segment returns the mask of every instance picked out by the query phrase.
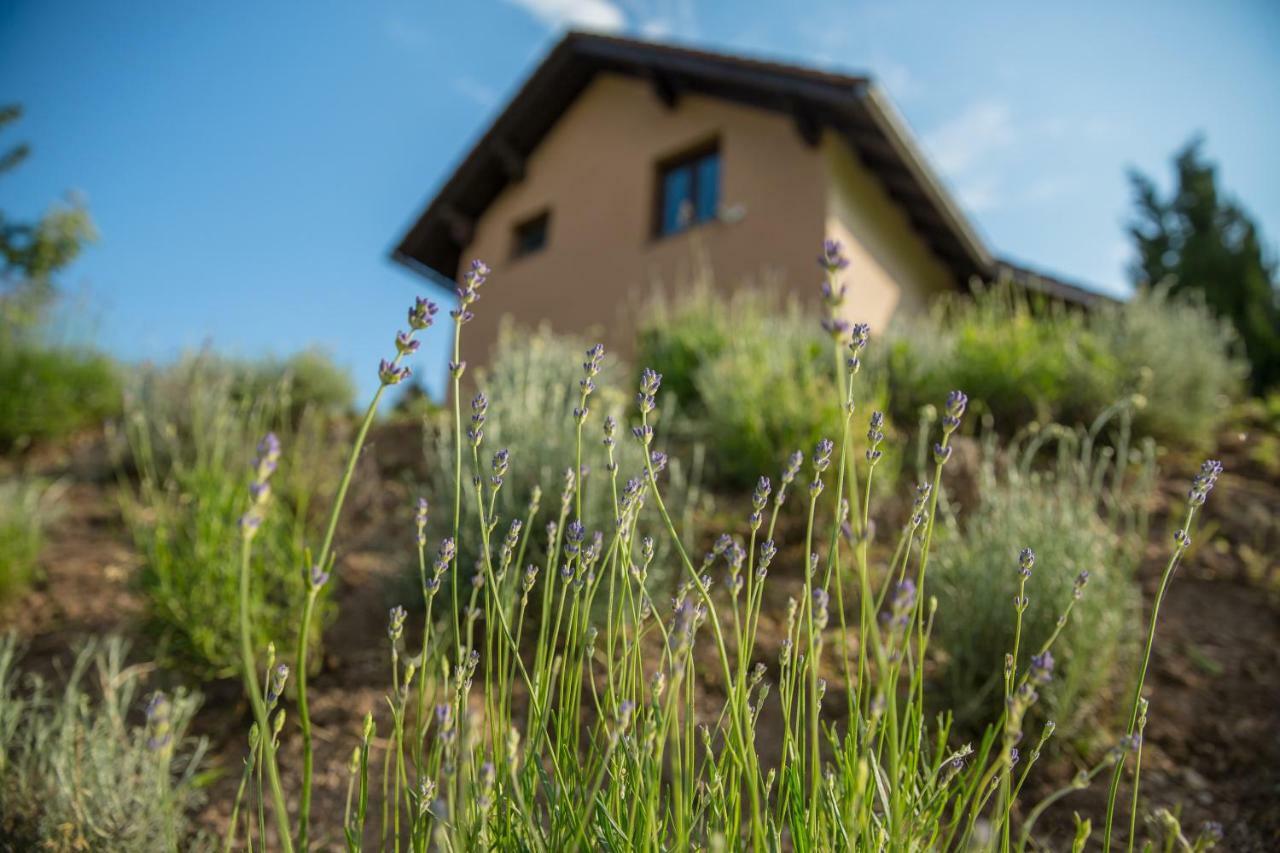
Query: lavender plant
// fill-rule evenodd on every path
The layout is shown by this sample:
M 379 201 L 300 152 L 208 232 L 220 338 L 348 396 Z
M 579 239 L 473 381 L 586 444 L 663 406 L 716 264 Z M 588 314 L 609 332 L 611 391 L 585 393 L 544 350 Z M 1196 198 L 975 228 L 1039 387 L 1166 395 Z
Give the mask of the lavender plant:
M 478 373 L 477 385 L 496 403 L 484 418 L 485 445 L 501 448 L 518 463 L 508 467 L 493 510 L 497 516 L 540 527 L 559 518 L 553 494 L 568 472 L 586 471 L 587 484 L 575 493 L 575 513 L 586 526 L 600 530 L 611 523 L 616 511 L 609 489 L 595 487 L 592 471 L 606 473 L 612 464 L 624 471 L 639 471 L 644 453 L 635 441 L 620 440 L 630 395 L 616 386 L 618 378 L 629 375 L 628 368 L 614 359 L 593 364 L 591 377 L 583 364 L 588 342 L 552 333 L 547 327 L 527 331 L 504 321 L 489 364 Z M 690 466 L 672 458 L 669 470 L 668 502 L 682 522 L 687 547 L 696 533 L 695 514 L 708 510 L 709 498 L 700 487 L 702 448 L 694 446 Z M 424 441 L 429 473 L 422 490 L 437 503 L 453 493 L 452 410 L 431 421 Z M 462 528 L 473 529 L 479 519 L 474 478 L 463 477 Z M 576 429 L 565 428 L 585 404 L 593 424 L 612 423 L 613 436 L 587 432 L 580 441 Z M 461 566 L 473 567 L 480 556 L 479 542 L 467 536 L 458 542 Z M 432 535 L 452 535 L 452 520 L 447 513 L 437 513 L 430 525 Z M 536 538 L 526 547 L 526 558 L 545 559 L 544 547 Z M 666 540 L 657 543 L 656 563 L 660 570 L 670 548 Z
M 306 566 L 307 537 L 314 527 L 312 501 L 331 495 L 338 472 L 327 454 L 322 453 L 331 423 L 308 408 L 296 417 L 292 384 L 286 378 L 268 392 L 251 399 L 243 397 L 241 372 L 216 360 L 192 358 L 166 370 L 142 373 L 129 392 L 124 435 L 128 460 L 138 473 L 137 483 L 121 489 L 124 519 L 145 563 L 137 582 L 146 599 L 148 627 L 161 643 L 161 658 L 177 662 L 200 677 L 228 677 L 239 672 L 236 555 L 240 537 L 235 520 L 241 496 L 250 479 L 246 473 L 255 437 L 272 428 L 286 437 L 291 458 L 310 462 L 286 466 L 286 474 L 275 481 L 276 509 L 259 529 L 257 547 L 265 559 L 252 606 L 259 647 L 274 638 L 285 651 L 293 649 L 293 627 L 298 620 L 292 603 L 307 596 L 309 587 L 300 566 Z M 330 611 L 326 592 L 313 603 L 318 618 L 306 640 L 312 647 L 320 641 L 319 627 Z
M 1000 680 L 1000 711 L 975 744 L 954 743 L 947 715 L 931 720 L 925 706 L 925 667 L 939 611 L 931 565 L 946 470 L 969 400 L 959 390 L 947 395 L 929 477 L 919 485 L 909 522 L 883 544 L 868 520 L 884 438 L 882 414 L 859 410 L 859 373 L 870 330 L 828 323 L 840 422 L 837 430 L 757 479 L 748 517 L 701 556 L 686 547 L 667 501 L 670 459 L 657 443 L 664 376 L 645 368 L 629 423 L 602 420 L 594 402 L 603 349 L 586 349 L 578 403 L 564 420 L 579 455 L 584 441 L 603 441 L 609 464 L 565 477 L 554 519 L 542 528 L 497 510 L 518 458 L 493 442 L 486 426 L 502 401 L 463 391 L 459 341 L 489 274 L 477 261 L 459 285 L 452 375 L 454 495 L 448 535 L 431 541 L 428 504 L 420 502 L 407 540 L 416 542 L 420 583 L 427 605 L 420 645 L 410 646 L 407 610 L 392 608 L 385 637 L 390 683 L 385 715 L 369 715 L 352 753 L 343 838 L 348 849 L 709 849 L 1025 849 L 1045 808 L 1140 749 L 1138 710 L 1126 738 L 1062 791 L 1023 814 L 1018 798 L 1055 725 L 1029 730 L 1041 693 L 1055 680 L 1057 644 L 1079 600 L 1070 596 L 1048 633 L 1022 620 L 1039 581 L 1032 550 L 1010 557 L 1009 585 L 1015 628 Z M 249 602 L 256 535 L 272 512 L 269 485 L 282 451 L 269 439 L 261 448 L 242 521 L 241 620 L 243 675 L 256 720 L 249 756 L 267 780 L 241 786 L 247 811 L 270 805 L 278 845 L 287 851 L 330 840 L 310 836 L 310 741 L 305 681 L 297 682 L 304 762 L 295 826 L 284 795 L 275 752 L 286 721 L 280 700 L 287 671 L 259 665 Z M 785 614 L 785 634 L 776 659 L 758 643 L 772 575 L 800 575 Z M 347 484 L 383 391 L 378 391 L 356 438 L 310 583 L 321 588 L 335 569 L 331 548 Z M 435 309 L 418 302 L 397 342 L 397 356 L 379 368 L 384 388 L 406 378 L 403 364 Z M 450 587 L 458 601 L 436 622 L 430 605 L 458 566 L 461 536 L 477 543 L 478 565 L 470 583 Z M 668 540 L 680 583 L 669 598 L 649 584 L 660 536 Z M 615 510 L 601 529 L 583 522 L 584 488 L 603 489 Z M 834 319 L 845 261 L 833 242 L 821 254 Z M 1218 469 L 1198 478 L 1166 583 Z M 777 521 L 788 502 L 806 519 L 799 541 L 783 543 Z M 641 451 L 636 469 L 623 467 L 616 446 L 628 439 Z M 781 732 L 776 753 L 762 735 L 767 726 Z M 867 447 L 855 455 L 852 438 L 866 429 Z M 256 835 L 259 848 L 271 839 L 262 817 Z M 546 557 L 528 559 L 536 536 Z M 1082 847 L 1092 830 L 1083 823 L 1075 841 Z M 475 504 L 470 525 L 462 506 L 464 497 Z M 656 524 L 646 523 L 643 508 L 656 509 Z M 227 847 L 241 834 L 233 823 Z
M 1141 599 L 1133 577 L 1147 536 L 1147 506 L 1154 487 L 1154 444 L 1148 439 L 1132 445 L 1130 423 L 1132 401 L 1123 401 L 1106 412 L 1088 429 L 1053 426 L 1028 430 L 998 450 L 993 434 L 985 435 L 973 503 L 946 514 L 938 552 L 938 588 L 942 609 L 934 632 L 942 663 L 933 684 L 936 707 L 951 710 L 960 729 L 973 730 L 1000 712 L 1001 673 L 991 667 L 1008 648 L 1018 622 L 1030 637 L 1046 636 L 1054 630 L 1064 606 L 1075 596 L 1074 618 L 1062 628 L 1055 647 L 1057 664 L 1052 682 L 1041 688 L 1040 712 L 1057 723 L 1059 739 L 1076 737 L 1112 695 L 1118 666 L 1132 657 Z M 1035 542 L 1038 567 L 1032 593 L 1018 614 L 1008 604 L 1012 570 L 1008 560 L 992 560 L 992 555 L 1015 555 L 1027 542 Z M 1024 649 L 1020 666 L 1026 666 L 1033 651 Z
M 32 674 L 23 685 L 18 674 L 19 647 L 14 637 L 0 637 L 0 844 L 6 849 L 90 850 L 121 851 L 196 849 L 201 841 L 190 834 L 186 818 L 199 793 L 196 774 L 206 745 L 186 734 L 200 699 L 183 691 L 145 693 L 148 667 L 126 665 L 128 647 L 118 639 L 90 643 L 79 649 L 65 683 L 59 690 Z

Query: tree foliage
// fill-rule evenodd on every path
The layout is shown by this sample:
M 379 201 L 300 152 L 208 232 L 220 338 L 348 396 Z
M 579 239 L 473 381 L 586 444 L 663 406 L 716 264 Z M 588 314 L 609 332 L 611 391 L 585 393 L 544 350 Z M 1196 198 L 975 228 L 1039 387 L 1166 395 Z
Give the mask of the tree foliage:
M 96 231 L 88 211 L 80 201 L 73 197 L 66 201 L 54 204 L 37 222 L 16 221 L 0 209 L 0 316 L 6 327 L 25 328 L 38 325 L 56 292 L 55 282 L 57 274 L 74 262 L 85 245 L 96 238 Z M 18 167 L 31 154 L 27 143 L 17 143 L 0 149 L 0 177 Z M 0 133 L 22 117 L 22 108 L 16 105 L 0 105 Z
M 1173 162 L 1176 182 L 1169 197 L 1163 197 L 1152 178 L 1137 172 L 1129 174 L 1136 210 L 1129 227 L 1139 257 L 1130 270 L 1134 283 L 1143 289 L 1166 283 L 1172 293 L 1193 292 L 1202 296 L 1209 309 L 1236 326 L 1252 368 L 1252 381 L 1255 392 L 1280 385 L 1280 287 L 1275 260 L 1269 257 L 1257 225 L 1238 202 L 1222 194 L 1218 185 L 1215 165 L 1204 158 L 1201 139 L 1193 139 L 1176 154 Z

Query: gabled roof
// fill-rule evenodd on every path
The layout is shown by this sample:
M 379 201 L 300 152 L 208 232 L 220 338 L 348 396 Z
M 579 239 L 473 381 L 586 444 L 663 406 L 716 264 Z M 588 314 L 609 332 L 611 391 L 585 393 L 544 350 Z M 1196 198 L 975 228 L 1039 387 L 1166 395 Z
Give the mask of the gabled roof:
M 614 73 L 648 80 L 658 97 L 674 105 L 685 92 L 706 95 L 790 115 L 804 140 L 815 145 L 824 128 L 840 133 L 907 216 L 913 228 L 962 284 L 974 276 L 993 277 L 1001 268 L 917 148 L 901 117 L 871 79 L 657 43 L 571 31 L 555 46 L 482 136 L 393 250 L 394 259 L 422 273 L 423 267 L 453 278 L 476 221 L 508 183 L 521 179 L 527 157 L 598 73 Z

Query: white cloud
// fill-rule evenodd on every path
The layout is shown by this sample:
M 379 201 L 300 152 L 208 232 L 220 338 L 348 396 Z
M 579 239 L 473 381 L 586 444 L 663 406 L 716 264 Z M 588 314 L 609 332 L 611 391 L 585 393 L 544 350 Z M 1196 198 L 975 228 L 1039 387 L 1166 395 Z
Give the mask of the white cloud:
M 1012 145 L 1017 138 L 1009 106 L 1001 101 L 983 100 L 972 104 L 961 113 L 924 135 L 923 140 L 934 161 L 943 172 L 954 179 L 982 166 L 997 152 Z
M 886 56 L 872 56 L 866 70 L 875 76 L 894 101 L 903 102 L 919 96 L 924 88 L 921 82 L 912 73 L 908 67 Z
M 922 141 L 933 162 L 954 187 L 963 206 L 973 214 L 994 209 L 1008 199 L 1001 180 L 1001 160 L 1007 149 L 1016 143 L 1017 135 L 1010 108 L 1003 102 L 989 99 L 972 103 L 960 113 L 923 135 Z
M 1039 177 L 1032 181 L 1021 196 L 1021 200 L 1034 205 L 1045 204 L 1060 200 L 1068 195 L 1079 184 L 1066 175 L 1059 175 L 1047 174 Z
M 956 194 L 965 208 L 972 213 L 978 213 L 993 209 L 999 206 L 1001 195 L 996 178 L 987 175 L 971 177 L 960 182 L 956 185 Z
M 384 29 L 391 40 L 404 47 L 417 50 L 429 46 L 431 42 L 430 33 L 425 29 L 401 17 L 397 16 L 387 19 L 384 23 Z
M 689 39 L 696 37 L 698 33 L 694 0 L 619 0 L 625 9 L 628 18 L 637 23 L 637 31 L 645 37 L 655 39 L 674 38 Z
M 498 102 L 498 93 L 493 87 L 467 76 L 461 76 L 451 80 L 451 86 L 454 91 L 482 107 L 487 108 L 493 107 Z
M 620 7 L 610 0 L 507 0 L 505 1 L 524 10 L 549 27 L 560 29 L 577 27 L 601 31 L 618 31 L 626 26 L 626 16 Z

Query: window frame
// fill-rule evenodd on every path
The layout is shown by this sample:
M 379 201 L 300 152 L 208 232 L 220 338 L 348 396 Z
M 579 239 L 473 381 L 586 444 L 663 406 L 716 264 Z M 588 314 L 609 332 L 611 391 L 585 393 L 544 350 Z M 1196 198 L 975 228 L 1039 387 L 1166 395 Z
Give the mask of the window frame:
M 540 210 L 515 222 L 511 229 L 511 243 L 510 260 L 515 261 L 537 255 L 545 251 L 549 243 L 551 215 L 551 209 L 547 207 Z M 522 237 L 527 230 L 540 224 L 542 228 L 542 241 L 537 247 L 529 249 L 523 249 Z
M 698 226 L 718 221 L 721 195 L 720 190 L 723 184 L 723 150 L 718 136 L 685 148 L 675 154 L 661 158 L 654 165 L 654 186 L 651 217 L 650 235 L 653 240 L 660 240 L 684 234 Z M 672 172 L 683 167 L 690 167 L 690 179 L 689 198 L 696 207 L 699 193 L 699 162 L 713 156 L 717 159 L 717 176 L 716 209 L 712 216 L 705 219 L 696 219 L 683 228 L 666 232 L 663 228 L 666 177 Z

